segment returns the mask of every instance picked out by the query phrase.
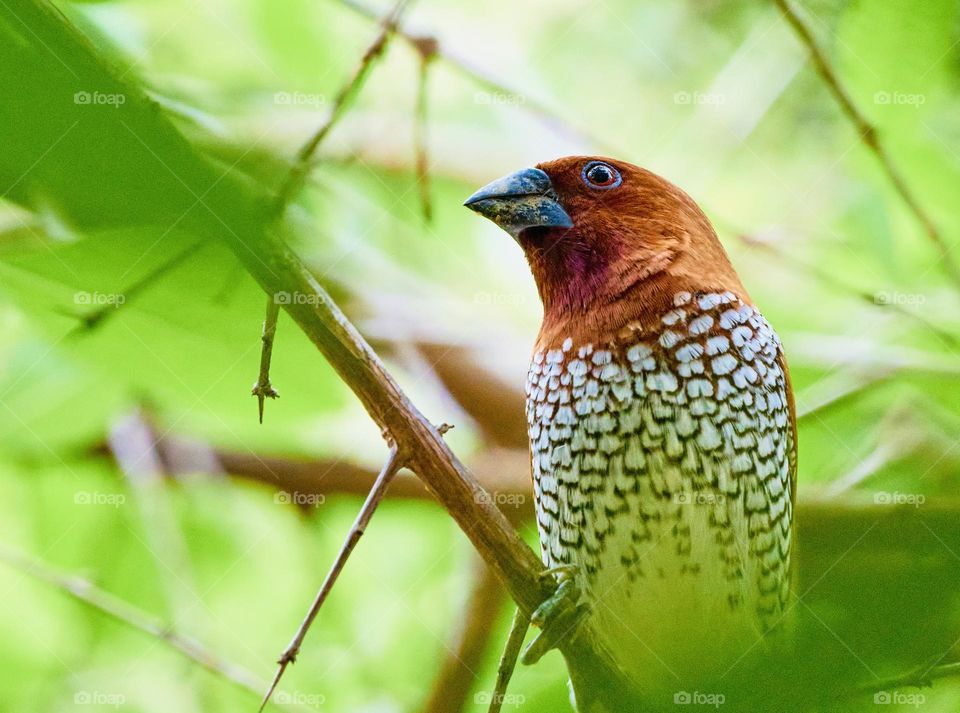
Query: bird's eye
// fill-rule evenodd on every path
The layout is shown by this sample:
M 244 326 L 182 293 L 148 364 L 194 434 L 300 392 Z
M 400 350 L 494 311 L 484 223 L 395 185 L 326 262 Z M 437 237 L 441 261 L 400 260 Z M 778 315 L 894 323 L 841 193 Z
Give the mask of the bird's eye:
M 597 161 L 592 161 L 585 165 L 582 172 L 582 177 L 584 181 L 589 187 L 597 189 L 609 189 L 614 188 L 620 185 L 622 181 L 620 173 L 613 167 L 608 164 Z

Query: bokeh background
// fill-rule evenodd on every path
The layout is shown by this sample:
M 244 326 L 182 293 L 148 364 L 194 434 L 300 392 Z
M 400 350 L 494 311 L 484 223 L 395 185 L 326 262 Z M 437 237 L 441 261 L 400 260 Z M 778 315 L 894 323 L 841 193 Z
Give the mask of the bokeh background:
M 431 420 L 456 425 L 446 438 L 533 544 L 519 392 L 539 318 L 538 298 L 520 251 L 508 237 L 460 206 L 473 189 L 506 172 L 566 154 L 607 154 L 645 166 L 685 188 L 708 213 L 753 297 L 780 333 L 790 361 L 800 418 L 800 604 L 825 659 L 848 673 L 850 696 L 825 709 L 954 711 L 960 690 L 948 676 L 923 690 L 887 687 L 885 678 L 951 663 L 959 637 L 960 289 L 932 235 L 951 248 L 960 242 L 960 17 L 955 0 L 808 0 L 795 7 L 850 102 L 875 133 L 855 124 L 776 5 L 765 0 L 417 1 L 403 11 L 400 27 L 319 147 L 310 177 L 286 210 L 282 230 Z M 281 314 L 271 375 L 282 397 L 269 403 L 261 426 L 249 391 L 258 370 L 264 295 L 230 251 L 197 227 L 243 213 L 246 203 L 276 194 L 303 143 L 323 124 L 391 7 L 361 0 L 195 0 L 88 2 L 6 0 L 0 10 L 0 66 L 0 465 L 0 709 L 14 711 L 251 711 L 343 539 L 386 452 L 376 426 L 296 326 Z M 485 710 L 511 608 L 458 529 L 413 480 L 404 480 L 378 513 L 277 693 L 274 709 L 376 712 Z M 556 653 L 516 674 L 506 710 L 566 711 L 565 668 Z M 193 165 L 213 166 L 223 185 L 195 184 Z

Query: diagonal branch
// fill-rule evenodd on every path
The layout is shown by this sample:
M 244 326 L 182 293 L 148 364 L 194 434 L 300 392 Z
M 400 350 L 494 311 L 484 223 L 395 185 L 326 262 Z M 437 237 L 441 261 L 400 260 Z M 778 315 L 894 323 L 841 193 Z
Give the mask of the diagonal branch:
M 278 660 L 278 670 L 261 703 L 260 712 L 265 707 L 287 667 L 295 661 L 307 632 L 337 580 L 346 563 L 363 534 L 379 504 L 385 496 L 391 482 L 404 463 L 397 447 L 394 445 L 378 477 L 368 495 L 345 541 L 307 614 L 291 642 Z
M 276 207 L 278 213 L 282 212 L 288 203 L 301 188 L 309 173 L 312 160 L 320 145 L 349 107 L 352 100 L 366 79 L 376 59 L 384 53 L 399 19 L 409 0 L 398 0 L 388 14 L 378 22 L 381 28 L 376 37 L 367 48 L 348 80 L 336 94 L 329 114 L 326 120 L 305 143 L 298 153 L 296 162 L 278 193 Z
M 950 280 L 960 289 L 960 270 L 953 258 L 949 247 L 932 217 L 920 204 L 915 194 L 891 159 L 886 148 L 880 141 L 876 127 L 871 124 L 854 102 L 849 92 L 840 80 L 814 36 L 809 26 L 799 15 L 788 0 L 773 0 L 801 41 L 807 48 L 818 72 L 843 112 L 853 124 L 862 142 L 876 157 L 895 190 L 922 226 L 928 237 L 937 247 L 943 268 Z
M 596 147 L 614 155 L 622 152 L 608 141 L 590 133 L 561 116 L 546 103 L 528 94 L 520 92 L 488 74 L 451 50 L 440 47 L 435 38 L 413 32 L 396 23 L 392 29 L 402 39 L 419 50 L 423 43 L 428 42 L 436 45 L 435 55 L 452 69 L 478 86 L 493 93 L 514 96 L 523 96 L 524 100 L 519 106 L 537 118 L 544 125 L 560 134 L 566 135 L 580 142 Z M 336 0 L 342 5 L 371 20 L 377 20 L 377 12 L 361 0 Z
M 829 288 L 856 298 L 872 307 L 888 310 L 916 323 L 940 340 L 949 351 L 957 353 L 960 347 L 956 336 L 903 305 L 891 300 L 884 300 L 882 291 L 869 292 L 822 268 L 816 263 L 799 259 L 770 242 L 742 232 L 735 231 L 736 238 L 750 249 L 758 249 L 776 258 L 778 263 L 786 265 L 811 276 Z
M 268 295 L 278 292 L 306 295 L 311 299 L 293 300 L 283 307 L 358 397 L 370 416 L 405 456 L 405 465 L 417 474 L 504 583 L 513 598 L 526 613 L 532 612 L 554 588 L 542 575 L 543 565 L 530 547 L 526 545 L 473 476 L 452 453 L 439 432 L 410 401 L 351 322 L 344 315 L 297 256 L 278 238 L 267 231 L 259 237 L 255 252 L 238 234 L 222 234 L 223 238 Z M 583 627 L 576 636 L 565 642 L 561 649 L 567 660 L 579 700 L 620 701 L 631 699 L 635 694 L 629 681 L 613 666 L 610 656 L 599 647 L 589 627 Z
M 507 688 L 515 669 L 525 636 L 530 624 L 529 617 L 518 608 L 514 613 L 508 638 L 501 656 L 494 688 L 490 701 L 488 713 L 500 713 L 506 697 Z
M 143 611 L 99 588 L 83 578 L 62 574 L 45 564 L 26 555 L 0 545 L 0 561 L 35 579 L 42 581 L 55 587 L 76 600 L 124 625 L 158 639 L 187 659 L 233 685 L 259 697 L 263 684 L 253 673 L 241 667 L 219 658 L 194 639 L 179 633 Z M 298 709 L 307 711 L 313 709 L 298 705 Z
M 930 666 L 922 666 L 906 674 L 880 680 L 861 689 L 868 692 L 883 691 L 911 687 L 915 688 L 930 687 L 935 680 L 948 677 L 960 675 L 960 661 Z
M 347 81 L 337 93 L 327 119 L 305 143 L 298 152 L 296 160 L 279 190 L 273 206 L 273 216 L 277 219 L 281 218 L 288 204 L 301 189 L 309 174 L 312 161 L 323 140 L 335 126 L 366 79 L 376 59 L 383 54 L 387 46 L 392 30 L 409 0 L 398 0 L 392 9 L 380 22 L 381 29 L 371 44 L 367 47 L 358 64 Z M 280 394 L 273 388 L 269 377 L 273 346 L 279 312 L 278 294 L 271 294 L 268 298 L 263 329 L 260 368 L 257 381 L 253 387 L 252 394 L 258 398 L 259 423 L 263 423 L 265 398 L 277 398 Z

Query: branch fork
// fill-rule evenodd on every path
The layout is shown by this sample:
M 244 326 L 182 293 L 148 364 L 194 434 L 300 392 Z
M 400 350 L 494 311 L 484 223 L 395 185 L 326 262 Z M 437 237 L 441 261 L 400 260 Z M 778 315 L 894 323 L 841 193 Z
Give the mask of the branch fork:
M 322 585 L 304 619 L 291 641 L 278 660 L 278 669 L 261 703 L 260 712 L 265 707 L 288 666 L 296 661 L 305 636 L 327 598 L 349 558 L 366 529 L 376 509 L 386 494 L 390 484 L 398 471 L 405 466 L 405 461 L 398 446 L 388 436 L 387 440 L 391 445 L 389 455 L 366 499 Z

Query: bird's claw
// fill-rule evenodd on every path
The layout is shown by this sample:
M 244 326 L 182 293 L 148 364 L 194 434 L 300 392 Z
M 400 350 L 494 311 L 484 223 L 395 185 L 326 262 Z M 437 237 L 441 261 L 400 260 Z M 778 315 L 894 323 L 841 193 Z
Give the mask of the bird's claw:
M 555 576 L 560 582 L 555 592 L 536 608 L 531 617 L 530 622 L 540 628 L 540 632 L 524 651 L 521 656 L 521 661 L 525 666 L 535 663 L 546 653 L 557 646 L 574 631 L 586 612 L 586 605 L 580 602 L 581 593 L 575 578 L 577 570 L 574 566 L 566 565 L 546 570 L 542 576 Z
M 557 582 L 561 583 L 566 580 L 573 579 L 578 571 L 577 567 L 573 565 L 560 565 L 548 568 L 540 572 L 539 576 L 541 580 L 553 579 L 555 577 Z

